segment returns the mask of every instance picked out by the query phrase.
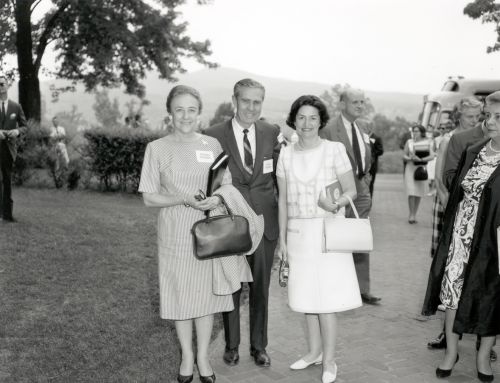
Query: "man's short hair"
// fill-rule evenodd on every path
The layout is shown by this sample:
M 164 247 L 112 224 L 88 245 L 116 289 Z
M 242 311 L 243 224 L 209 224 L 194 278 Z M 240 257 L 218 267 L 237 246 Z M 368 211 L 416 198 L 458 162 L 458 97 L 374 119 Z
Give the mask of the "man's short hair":
M 500 104 L 500 91 L 496 91 L 492 93 L 485 98 L 486 105 L 496 104 Z
M 261 89 L 264 93 L 264 97 L 265 95 L 265 89 L 263 85 L 257 81 L 249 78 L 244 78 L 246 79 L 239 80 L 234 86 L 233 90 L 233 94 L 236 98 L 240 95 L 239 94 L 240 89 L 244 87 L 249 88 L 254 88 Z
M 346 87 L 340 92 L 339 97 L 339 102 L 345 101 L 349 96 L 347 96 L 351 93 L 360 93 L 364 95 L 364 92 L 360 89 L 353 88 L 349 87 Z

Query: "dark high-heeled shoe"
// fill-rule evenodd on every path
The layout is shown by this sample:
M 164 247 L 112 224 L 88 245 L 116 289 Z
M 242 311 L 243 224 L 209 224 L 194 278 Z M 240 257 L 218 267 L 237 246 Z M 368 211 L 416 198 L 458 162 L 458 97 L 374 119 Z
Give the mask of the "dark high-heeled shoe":
M 191 383 L 193 380 L 193 375 L 186 376 L 179 374 L 178 374 L 177 378 L 177 382 L 180 383 Z
M 482 382 L 491 382 L 494 380 L 494 376 L 492 373 L 491 375 L 480 373 L 482 372 L 477 371 L 477 375 L 478 379 Z
M 436 370 L 436 377 L 441 379 L 446 378 L 450 376 L 453 368 L 451 369 L 442 369 L 438 367 Z M 457 357 L 455 362 L 454 365 L 459 361 L 459 356 L 457 353 Z
M 201 376 L 200 374 L 200 381 L 203 383 L 215 383 L 216 379 L 215 373 L 214 373 L 210 376 Z

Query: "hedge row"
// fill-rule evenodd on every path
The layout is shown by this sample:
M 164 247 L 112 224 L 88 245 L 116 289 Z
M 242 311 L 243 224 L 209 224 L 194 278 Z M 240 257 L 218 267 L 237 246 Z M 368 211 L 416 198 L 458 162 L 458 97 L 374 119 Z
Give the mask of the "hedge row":
M 98 179 L 105 190 L 113 190 L 117 189 L 125 191 L 130 190 L 136 191 L 139 185 L 142 164 L 146 145 L 150 142 L 163 136 L 165 132 L 153 132 L 135 131 L 128 129 L 115 129 L 111 130 L 97 129 L 93 129 L 85 132 L 86 144 L 84 147 L 83 152 L 87 165 L 88 170 Z

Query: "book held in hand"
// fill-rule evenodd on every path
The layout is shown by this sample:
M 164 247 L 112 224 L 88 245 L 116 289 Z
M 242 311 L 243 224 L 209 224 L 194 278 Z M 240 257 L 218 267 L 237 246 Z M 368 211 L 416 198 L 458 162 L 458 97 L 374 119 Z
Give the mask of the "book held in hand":
M 213 195 L 213 192 L 221 186 L 225 171 L 227 167 L 229 159 L 229 155 L 228 155 L 223 151 L 214 161 L 210 167 L 209 170 L 207 188 L 206 192 L 206 196 L 209 197 Z
M 338 179 L 336 179 L 336 180 L 329 184 L 325 186 L 325 194 L 332 202 L 336 203 L 342 194 L 343 193 L 341 185 Z

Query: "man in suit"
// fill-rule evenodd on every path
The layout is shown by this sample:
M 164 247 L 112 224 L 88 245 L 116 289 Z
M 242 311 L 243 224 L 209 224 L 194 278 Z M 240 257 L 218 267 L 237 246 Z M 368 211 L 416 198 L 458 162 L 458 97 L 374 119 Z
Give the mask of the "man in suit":
M 0 172 L 2 184 L 0 188 L 0 196 L 1 214 L 3 221 L 7 223 L 14 222 L 13 211 L 12 191 L 11 187 L 12 171 L 17 152 L 17 138 L 26 131 L 27 127 L 26 120 L 21 106 L 8 98 L 9 81 L 5 75 L 0 74 Z
M 369 135 L 370 142 L 371 158 L 371 164 L 369 172 L 371 177 L 369 188 L 371 198 L 373 198 L 373 194 L 375 178 L 378 171 L 378 159 L 384 152 L 383 143 L 381 138 L 373 132 L 372 126 L 370 124 L 367 131 Z
M 354 173 L 357 192 L 357 197 L 354 203 L 360 217 L 364 218 L 368 217 L 371 209 L 371 199 L 369 187 L 371 178 L 369 172 L 371 161 L 370 141 L 368 135 L 364 133 L 357 120 L 361 117 L 365 109 L 365 97 L 363 91 L 349 88 L 340 94 L 339 105 L 342 113 L 323 129 L 319 133 L 321 137 L 334 141 L 343 143 L 346 149 Z M 370 293 L 370 284 L 369 253 L 355 253 L 353 254 L 362 300 L 368 304 L 378 304 L 381 298 L 375 296 Z M 346 217 L 355 217 L 352 210 L 349 206 L 346 210 Z
M 263 238 L 255 253 L 247 257 L 253 276 L 254 281 L 249 286 L 250 334 L 251 355 L 258 366 L 265 367 L 270 366 L 271 361 L 266 351 L 267 341 L 268 301 L 270 278 L 275 249 L 279 233 L 278 220 L 278 209 L 275 194 L 275 171 L 280 146 L 278 140 L 279 128 L 259 119 L 266 90 L 261 84 L 251 79 L 242 79 L 235 84 L 232 99 L 236 112 L 233 119 L 210 127 L 204 133 L 218 139 L 223 149 L 230 157 L 228 166 L 232 176 L 232 182 L 257 214 L 263 214 L 265 227 Z M 241 289 L 233 294 L 235 310 L 223 314 L 226 347 L 223 358 L 227 365 L 236 365 L 239 360 L 240 328 L 240 315 L 239 310 Z

